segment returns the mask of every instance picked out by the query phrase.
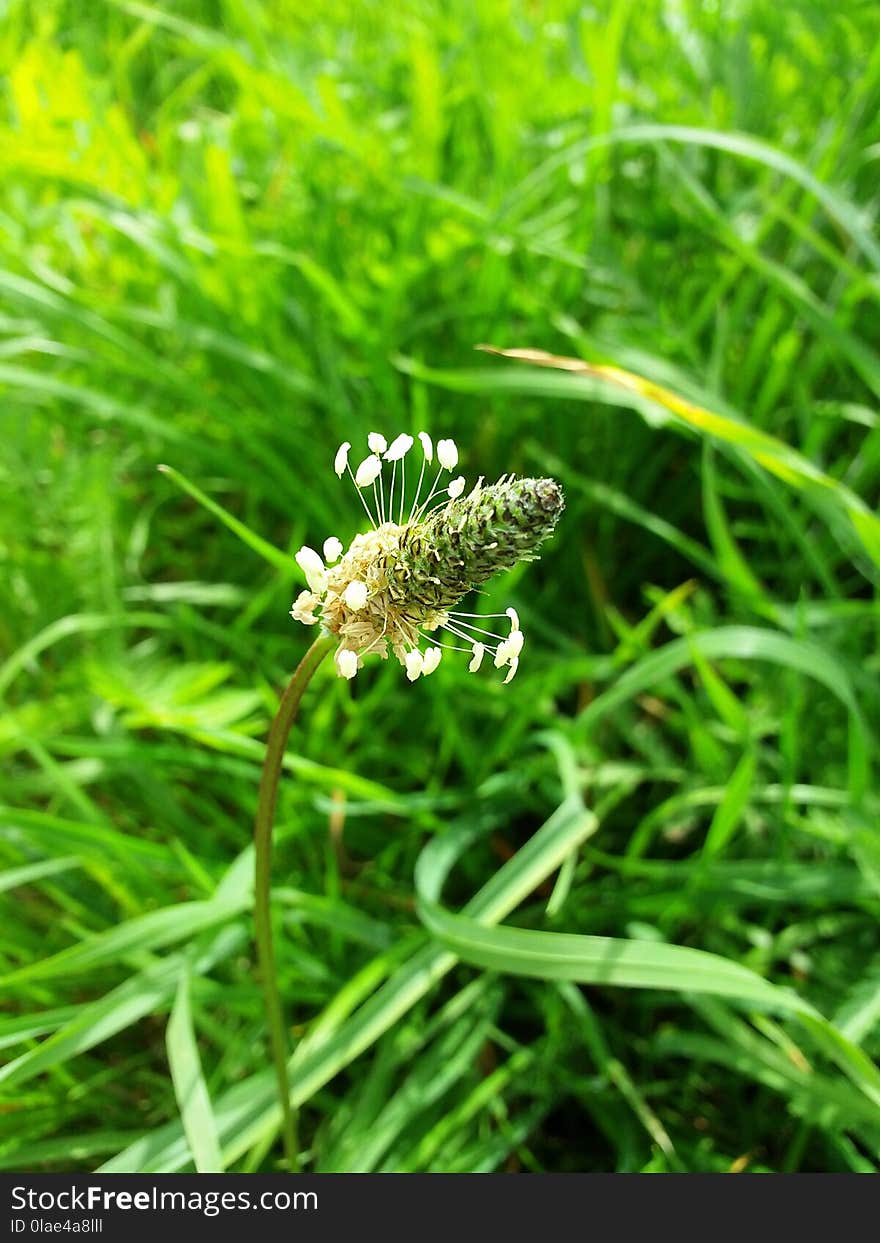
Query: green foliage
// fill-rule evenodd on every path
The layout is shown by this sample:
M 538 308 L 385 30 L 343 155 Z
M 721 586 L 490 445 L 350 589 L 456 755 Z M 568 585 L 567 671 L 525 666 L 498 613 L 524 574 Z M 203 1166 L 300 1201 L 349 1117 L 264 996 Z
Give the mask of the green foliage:
M 880 1133 L 880 874 L 878 521 L 880 12 L 875 4 L 747 1 L 737 5 L 405 0 L 401 5 L 184 0 L 13 0 L 0 8 L 0 716 L 0 1169 L 276 1170 L 279 1114 L 252 949 L 252 828 L 264 737 L 278 694 L 312 637 L 286 615 L 300 584 L 292 550 L 361 528 L 359 500 L 331 471 L 336 446 L 376 430 L 456 437 L 466 478 L 553 475 L 568 505 L 540 560 L 489 583 L 476 608 L 517 607 L 528 643 L 511 685 L 448 652 L 435 676 L 410 686 L 394 662 L 368 664 L 351 685 L 319 670 L 285 759 L 274 864 L 277 970 L 292 1030 L 291 1073 L 307 1167 L 323 1170 L 877 1170 Z M 478 342 L 546 350 L 641 375 L 652 391 L 472 353 Z

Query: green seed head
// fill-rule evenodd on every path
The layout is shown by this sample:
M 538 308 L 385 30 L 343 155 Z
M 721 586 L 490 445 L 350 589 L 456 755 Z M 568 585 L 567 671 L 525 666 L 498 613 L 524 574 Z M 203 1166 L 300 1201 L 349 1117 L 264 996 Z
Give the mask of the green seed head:
M 517 562 L 537 559 L 539 545 L 551 534 L 564 507 L 563 491 L 554 480 L 545 478 L 510 478 L 487 487 L 476 487 L 473 492 L 438 509 L 422 521 L 413 522 L 402 530 L 398 555 L 389 576 L 396 591 L 424 609 L 445 610 L 500 571 L 512 568 Z

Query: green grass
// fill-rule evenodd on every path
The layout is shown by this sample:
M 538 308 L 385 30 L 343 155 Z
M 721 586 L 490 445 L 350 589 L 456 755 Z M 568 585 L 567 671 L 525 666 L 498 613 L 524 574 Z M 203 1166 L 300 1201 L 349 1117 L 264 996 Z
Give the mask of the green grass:
M 353 1171 L 880 1171 L 880 792 L 876 772 L 880 714 L 880 310 L 880 7 L 873 3 L 517 2 L 292 3 L 249 0 L 8 0 L 0 6 L 0 690 L 0 1169 L 273 1171 L 282 1167 L 278 1108 L 253 954 L 252 829 L 263 743 L 279 692 L 312 637 L 286 615 L 300 584 L 292 551 L 359 530 L 359 502 L 331 471 L 336 445 L 381 429 L 457 437 L 466 475 L 553 473 L 569 505 L 541 560 L 490 585 L 485 608 L 516 604 L 529 642 L 511 685 L 447 659 L 433 678 L 410 685 L 396 666 L 371 665 L 350 686 L 319 670 L 285 759 L 274 868 L 278 977 L 291 1025 L 292 1074 L 305 1169 Z M 542 349 L 628 370 L 691 403 L 675 408 L 593 376 L 539 369 L 472 351 L 478 342 Z

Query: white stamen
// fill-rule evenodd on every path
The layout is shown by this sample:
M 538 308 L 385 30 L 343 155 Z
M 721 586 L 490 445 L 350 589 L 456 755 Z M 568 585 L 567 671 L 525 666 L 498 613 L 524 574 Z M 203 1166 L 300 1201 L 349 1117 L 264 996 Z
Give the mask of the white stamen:
M 412 510 L 410 521 L 420 521 L 431 501 L 437 493 L 437 486 L 442 472 L 442 468 L 440 468 L 434 480 L 426 500 Z M 420 482 L 419 491 L 421 486 Z
M 470 654 L 471 650 L 470 648 L 445 643 L 437 641 L 438 645 L 444 650 L 448 650 Z M 425 637 L 423 634 L 421 637 Z
M 318 553 L 313 549 L 304 545 L 295 555 L 295 560 L 304 573 L 310 590 L 321 595 L 326 589 L 326 574 L 324 564 Z
M 433 646 L 427 648 L 424 654 L 422 669 L 422 675 L 427 676 L 435 670 L 440 663 L 442 652 L 440 646 Z
M 368 446 L 373 453 L 378 454 L 384 453 L 387 448 L 387 442 L 385 437 L 381 433 L 371 432 L 368 436 Z
M 419 436 L 424 451 L 418 481 L 410 511 L 409 518 L 411 522 L 415 513 L 418 508 L 422 485 L 424 478 L 426 462 L 430 461 L 433 455 L 433 450 L 430 439 L 426 433 L 420 432 Z
M 358 467 L 355 476 L 355 481 L 357 486 L 362 489 L 371 485 L 381 473 L 382 465 L 381 459 L 374 455 L 369 455 Z
M 506 646 L 510 654 L 511 659 L 516 659 L 521 653 L 524 641 L 524 636 L 521 630 L 516 629 L 512 630 L 506 641 Z
M 325 540 L 323 544 L 323 555 L 325 563 L 329 565 L 338 560 L 342 553 L 343 549 L 343 544 L 337 537 L 333 536 Z
M 447 621 L 441 628 L 472 646 L 477 641 L 472 633 L 468 633 L 460 628 L 454 623 Z M 490 644 L 483 644 L 486 649 L 494 654 L 496 648 Z M 498 636 L 489 635 L 488 632 L 479 631 L 476 633 L 486 634 L 490 638 L 498 639 Z
M 334 462 L 334 471 L 340 479 L 348 464 L 348 456 L 351 446 L 350 442 L 343 442 L 336 454 Z
M 367 600 L 368 591 L 365 583 L 355 579 L 350 582 L 343 592 L 343 599 L 348 607 L 355 611 L 363 609 Z
M 307 625 L 317 624 L 319 620 L 314 614 L 314 609 L 319 606 L 321 602 L 319 597 L 310 591 L 304 591 L 299 594 L 290 611 L 290 615 L 295 620 Z
M 458 617 L 476 618 L 480 618 L 484 620 L 507 616 L 507 613 L 474 613 L 450 610 L 450 615 Z
M 339 648 L 335 655 L 335 662 L 339 676 L 343 677 L 350 680 L 356 675 L 358 666 L 358 658 L 356 653 L 352 650 Z
M 376 529 L 378 524 L 375 517 L 370 508 L 362 492 L 358 487 L 357 494 L 368 517 L 373 528 Z M 350 465 L 347 465 L 348 474 L 351 479 L 353 484 L 357 486 L 354 474 L 352 473 Z
M 437 454 L 439 462 L 444 469 L 451 471 L 457 465 L 458 459 L 458 450 L 453 439 L 443 439 L 437 442 Z
M 495 633 L 461 620 L 461 616 L 453 612 L 449 612 L 448 617 L 454 619 L 454 623 L 448 623 L 453 624 L 461 630 L 470 631 L 477 634 L 482 635 L 499 642 L 503 641 L 502 636 Z M 467 635 L 470 642 L 474 641 L 472 635 Z
M 473 643 L 473 656 L 468 667 L 468 671 L 473 673 L 479 670 L 485 651 L 485 646 L 479 642 Z
M 495 653 L 494 664 L 495 668 L 501 668 L 511 660 L 515 658 L 506 640 L 498 645 Z
M 414 443 L 413 437 L 405 433 L 401 433 L 395 439 L 384 453 L 385 460 L 394 462 L 401 459 L 407 454 Z
M 464 490 L 465 484 L 465 480 L 464 476 L 460 476 L 451 482 L 447 490 L 451 499 L 456 499 L 461 495 Z
M 424 658 L 421 652 L 417 649 L 413 649 L 405 654 L 406 675 L 409 681 L 413 682 L 420 676 L 424 662 Z
M 512 606 L 506 609 L 506 615 L 510 620 L 512 630 L 520 630 L 520 625 L 519 619 L 517 611 Z
M 518 668 L 519 661 L 517 657 L 513 657 L 510 661 L 510 667 L 508 672 L 504 679 L 503 685 L 509 683 L 515 675 Z

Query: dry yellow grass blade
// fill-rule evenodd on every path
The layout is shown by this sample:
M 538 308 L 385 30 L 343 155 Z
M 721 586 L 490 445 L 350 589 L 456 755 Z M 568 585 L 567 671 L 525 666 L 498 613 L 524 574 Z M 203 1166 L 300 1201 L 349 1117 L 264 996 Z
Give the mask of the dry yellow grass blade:
M 691 429 L 744 450 L 760 465 L 794 488 L 811 491 L 816 499 L 829 495 L 845 513 L 861 545 L 876 566 L 880 566 L 880 519 L 855 492 L 822 471 L 785 442 L 732 416 L 714 411 L 690 401 L 654 381 L 612 365 L 589 363 L 581 359 L 556 355 L 539 349 L 527 348 L 504 349 L 482 343 L 476 347 L 480 351 L 522 362 L 593 377 L 627 390 L 640 399 L 659 406 Z

